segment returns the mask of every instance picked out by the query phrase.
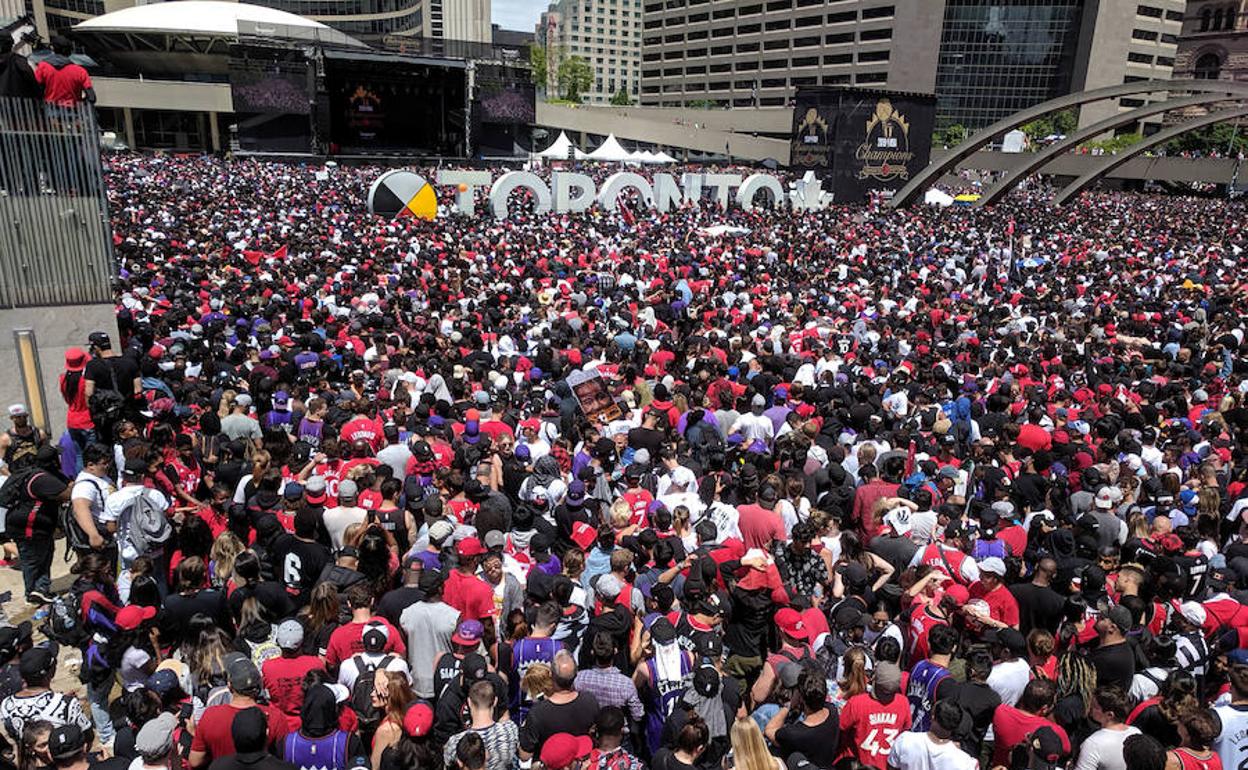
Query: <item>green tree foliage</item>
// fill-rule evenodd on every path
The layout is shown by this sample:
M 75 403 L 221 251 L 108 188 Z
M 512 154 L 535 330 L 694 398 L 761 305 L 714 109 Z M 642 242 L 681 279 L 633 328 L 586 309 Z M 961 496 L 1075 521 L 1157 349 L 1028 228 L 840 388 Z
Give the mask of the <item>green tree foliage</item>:
M 566 99 L 573 102 L 580 102 L 583 93 L 593 85 L 594 79 L 594 74 L 591 66 L 587 60 L 579 56 L 572 56 L 561 61 L 558 71 L 558 83 Z
M 1041 140 L 1050 135 L 1068 135 L 1076 129 L 1078 124 L 1078 113 L 1076 109 L 1072 108 L 1036 119 L 1020 127 L 1032 142 Z
M 624 88 L 620 88 L 613 96 L 610 103 L 615 106 L 629 106 L 634 103 L 627 92 Z
M 543 88 L 546 86 L 548 73 L 547 62 L 547 51 L 545 47 L 534 43 L 529 50 L 529 61 L 531 70 L 532 82 L 537 86 Z
M 1183 153 L 1198 153 L 1204 155 L 1216 154 L 1227 155 L 1235 155 L 1241 152 L 1248 152 L 1248 131 L 1242 130 L 1233 123 L 1220 123 L 1189 132 L 1173 139 L 1166 146 L 1167 153 L 1174 156 Z
M 968 135 L 968 131 L 965 126 L 956 123 L 935 132 L 933 138 L 934 143 L 940 146 L 953 147 L 958 145 L 965 141 Z

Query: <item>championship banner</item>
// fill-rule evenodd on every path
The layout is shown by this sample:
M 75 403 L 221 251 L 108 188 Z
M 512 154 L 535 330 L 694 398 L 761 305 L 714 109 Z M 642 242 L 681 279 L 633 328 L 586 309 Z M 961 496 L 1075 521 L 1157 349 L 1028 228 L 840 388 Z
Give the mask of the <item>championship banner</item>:
M 622 411 L 612 397 L 600 372 L 596 368 L 586 371 L 580 370 L 570 373 L 566 381 L 576 397 L 585 416 L 592 421 L 599 419 L 608 422 L 622 417 Z
M 790 166 L 797 171 L 812 171 L 831 186 L 835 204 L 865 202 L 876 191 L 896 192 L 928 164 L 935 117 L 935 96 L 870 89 L 819 87 L 801 87 L 797 92 L 793 120 Z

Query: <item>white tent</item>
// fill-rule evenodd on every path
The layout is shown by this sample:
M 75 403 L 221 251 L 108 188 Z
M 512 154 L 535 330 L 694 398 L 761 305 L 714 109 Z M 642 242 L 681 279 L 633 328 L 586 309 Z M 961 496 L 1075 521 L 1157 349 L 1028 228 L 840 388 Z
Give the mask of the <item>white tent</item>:
M 623 149 L 612 133 L 598 148 L 588 154 L 587 158 L 591 160 L 609 162 L 620 162 L 632 159 L 630 153 Z
M 632 153 L 633 159 L 645 164 L 649 164 L 654 163 L 654 156 L 648 149 L 643 151 L 636 151 Z
M 925 194 L 925 203 L 929 205 L 935 205 L 943 207 L 951 206 L 954 202 L 954 197 L 943 191 L 936 188 L 931 188 Z
M 575 147 L 562 130 L 556 140 L 545 150 L 537 154 L 537 157 L 558 160 L 567 160 L 569 157 L 569 150 L 573 150 L 576 159 L 583 159 L 586 155 Z
M 677 159 L 661 151 L 654 155 L 652 163 L 662 163 L 664 164 L 677 162 Z

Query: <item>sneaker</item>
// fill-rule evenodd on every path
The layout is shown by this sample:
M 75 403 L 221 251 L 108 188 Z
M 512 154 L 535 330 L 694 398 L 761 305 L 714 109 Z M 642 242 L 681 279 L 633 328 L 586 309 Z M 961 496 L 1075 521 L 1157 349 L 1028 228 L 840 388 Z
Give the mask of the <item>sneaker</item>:
M 45 605 L 53 603 L 55 597 L 46 592 L 35 590 L 33 590 L 28 593 L 27 600 L 30 603 L 40 605 Z

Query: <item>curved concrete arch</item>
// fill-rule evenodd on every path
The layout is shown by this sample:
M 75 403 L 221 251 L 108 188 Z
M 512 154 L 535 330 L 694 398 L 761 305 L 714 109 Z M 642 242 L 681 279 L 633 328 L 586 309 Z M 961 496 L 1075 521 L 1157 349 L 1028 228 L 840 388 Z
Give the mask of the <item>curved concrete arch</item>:
M 1173 110 L 1224 101 L 1229 97 L 1227 93 L 1211 93 L 1150 104 L 1112 116 L 1089 126 L 1031 155 L 1025 162 L 1008 174 L 973 203 L 974 208 L 996 203 L 1025 178 L 1038 171 L 1057 157 L 1100 134 L 1135 122 L 1141 119 Z
M 1216 80 L 1183 79 L 1166 81 L 1151 80 L 1120 84 L 1066 95 L 1042 103 L 1018 112 L 978 131 L 939 160 L 930 164 L 893 196 L 889 207 L 896 208 L 907 205 L 917 199 L 923 190 L 947 171 L 1001 134 L 1047 114 L 1070 107 L 1111 98 L 1162 91 L 1225 92 L 1248 95 L 1248 83 Z
M 1106 174 L 1147 150 L 1192 130 L 1229 120 L 1248 116 L 1248 107 L 1240 107 L 1235 109 L 1223 110 L 1193 119 L 1161 131 L 1130 147 L 1125 151 L 1106 158 L 1055 195 L 1052 201 L 1053 205 L 1063 205 Z

